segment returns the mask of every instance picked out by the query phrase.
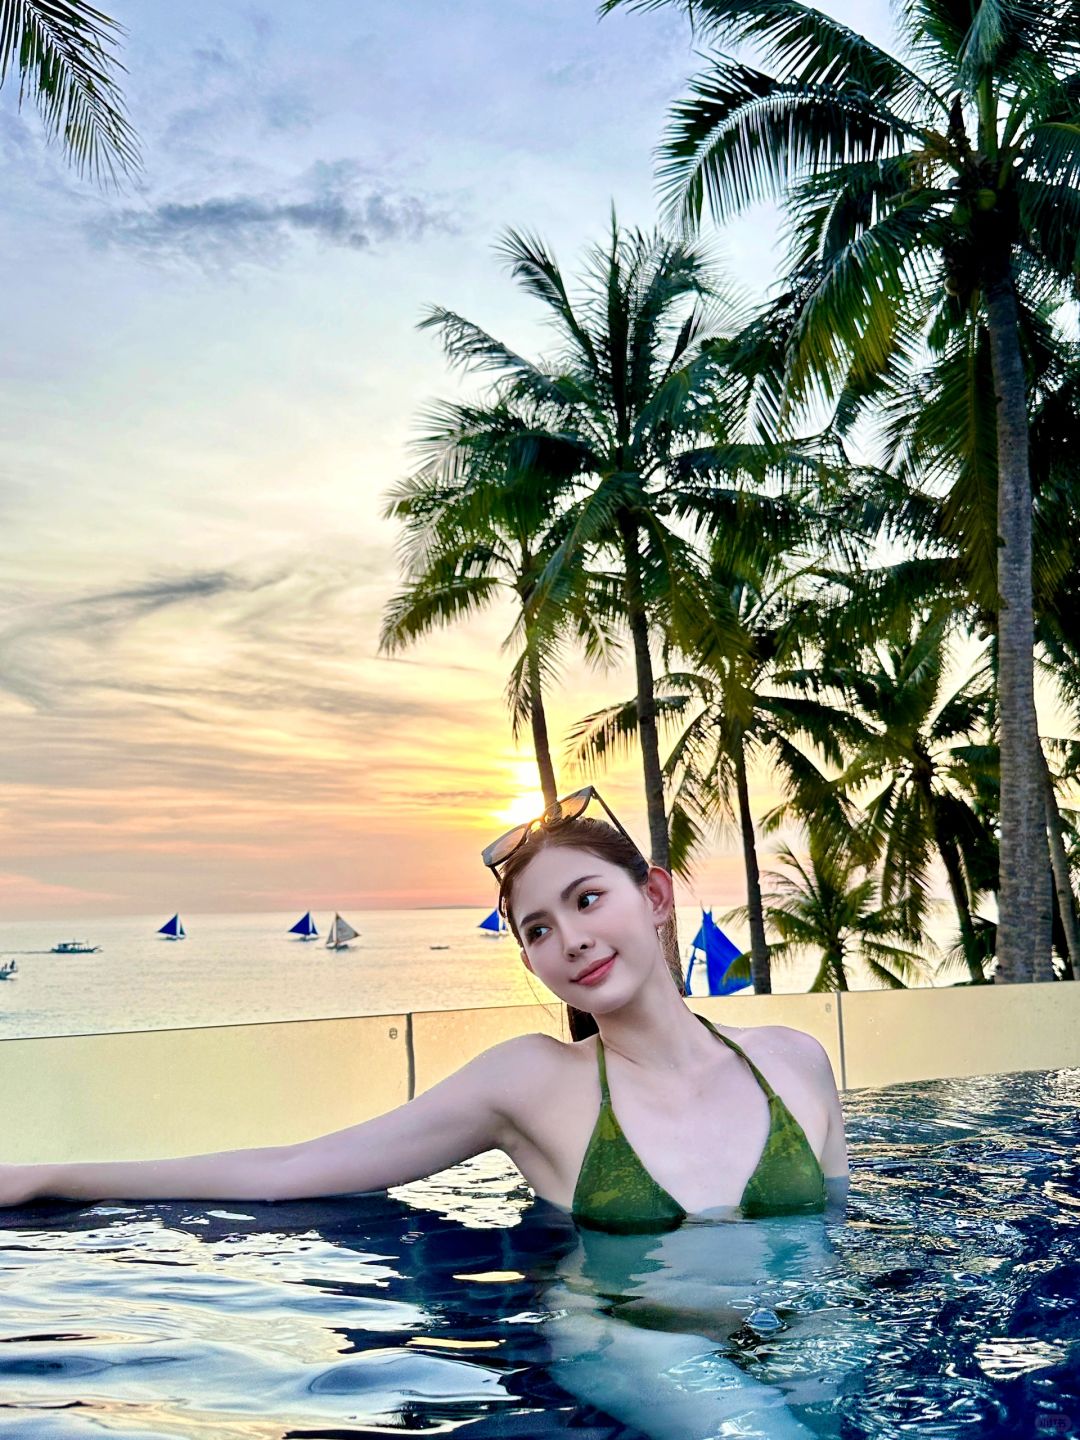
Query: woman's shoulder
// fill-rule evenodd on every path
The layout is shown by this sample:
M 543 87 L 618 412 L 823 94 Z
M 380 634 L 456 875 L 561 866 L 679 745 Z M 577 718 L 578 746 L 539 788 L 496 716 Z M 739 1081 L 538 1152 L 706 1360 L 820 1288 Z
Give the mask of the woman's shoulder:
M 597 1076 L 595 1037 L 578 1042 L 566 1042 L 548 1034 L 537 1032 L 512 1037 L 491 1048 L 480 1057 L 485 1094 L 496 1096 L 498 1110 L 520 1132 L 533 1134 L 546 1116 L 560 1113 L 572 1096 L 580 1095 L 591 1074 Z
M 782 1024 L 738 1028 L 730 1026 L 722 1027 L 725 1033 L 738 1044 L 759 1067 L 768 1070 L 769 1061 L 804 1075 L 808 1078 L 833 1079 L 832 1065 L 827 1051 L 821 1042 L 806 1032 Z
M 827 1053 L 818 1040 L 807 1032 L 783 1025 L 761 1025 L 740 1027 L 728 1024 L 715 1026 L 743 1048 L 764 1047 L 777 1051 L 786 1050 L 796 1053 Z
M 567 1042 L 542 1032 L 532 1032 L 512 1037 L 493 1046 L 482 1055 L 487 1067 L 502 1073 L 508 1083 L 518 1080 L 534 1086 L 539 1077 L 556 1071 L 566 1073 L 583 1064 L 596 1065 L 595 1036 L 576 1042 Z

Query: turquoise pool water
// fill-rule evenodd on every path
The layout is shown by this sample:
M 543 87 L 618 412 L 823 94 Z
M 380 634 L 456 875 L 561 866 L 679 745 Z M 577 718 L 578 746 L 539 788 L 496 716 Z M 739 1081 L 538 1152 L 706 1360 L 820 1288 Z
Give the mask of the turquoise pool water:
M 51 1203 L 0 1214 L 0 1435 L 27 1440 L 269 1440 L 451 1434 L 477 1439 L 574 1435 L 578 1440 L 715 1437 L 979 1437 L 1080 1437 L 1080 1070 L 893 1087 L 847 1096 L 854 1183 L 843 1215 L 690 1225 L 663 1237 L 580 1237 L 558 1210 L 535 1203 L 502 1157 L 486 1156 L 391 1195 L 285 1205 L 194 1203 L 76 1207 Z

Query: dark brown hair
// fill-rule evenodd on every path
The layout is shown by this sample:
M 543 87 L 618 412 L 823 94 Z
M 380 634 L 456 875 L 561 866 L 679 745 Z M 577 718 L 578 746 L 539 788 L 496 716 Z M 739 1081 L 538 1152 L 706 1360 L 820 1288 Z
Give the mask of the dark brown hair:
M 516 940 L 523 944 L 510 908 L 514 883 L 532 859 L 543 849 L 554 847 L 574 848 L 586 851 L 626 871 L 637 884 L 643 886 L 647 881 L 650 867 L 648 862 L 629 839 L 605 821 L 589 817 L 579 817 L 549 829 L 539 828 L 531 833 L 518 850 L 513 853 L 502 868 L 500 879 L 499 905 Z M 576 1040 L 597 1032 L 596 1020 L 591 1013 L 579 1010 L 567 1004 L 567 1011 L 571 1036 Z

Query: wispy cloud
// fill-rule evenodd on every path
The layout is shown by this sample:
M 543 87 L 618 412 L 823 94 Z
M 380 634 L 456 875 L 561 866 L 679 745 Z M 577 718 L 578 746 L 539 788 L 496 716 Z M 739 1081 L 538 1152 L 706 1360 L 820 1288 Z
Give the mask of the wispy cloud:
M 318 162 L 273 193 L 255 192 L 209 195 L 193 200 L 162 200 L 144 207 L 121 207 L 88 223 L 87 231 L 97 243 L 128 249 L 154 260 L 190 262 L 211 269 L 226 269 L 237 263 L 269 264 L 307 237 L 323 244 L 362 252 L 391 242 L 416 242 L 431 233 L 455 231 L 456 219 L 433 198 L 389 187 L 353 161 Z
M 0 688 L 38 710 L 50 710 L 66 695 L 83 689 L 98 667 L 92 664 L 79 667 L 57 664 L 56 648 L 74 639 L 90 646 L 100 663 L 101 647 L 109 645 L 117 633 L 162 610 L 193 601 L 204 600 L 268 582 L 247 580 L 221 571 L 164 579 L 154 579 L 140 586 L 88 594 L 57 600 L 23 603 L 17 617 L 0 626 Z

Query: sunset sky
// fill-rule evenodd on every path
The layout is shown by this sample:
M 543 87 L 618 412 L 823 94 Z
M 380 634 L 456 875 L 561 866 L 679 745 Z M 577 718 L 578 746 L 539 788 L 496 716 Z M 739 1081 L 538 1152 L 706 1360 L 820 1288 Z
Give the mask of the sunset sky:
M 0 367 L 0 724 L 4 736 L 0 913 L 11 916 L 482 903 L 491 893 L 477 853 L 536 786 L 529 752 L 512 744 L 503 701 L 507 614 L 495 613 L 390 660 L 375 655 L 381 609 L 397 583 L 394 526 L 378 518 L 388 486 L 410 470 L 409 442 L 425 404 L 458 391 L 431 334 L 415 329 L 425 304 L 447 305 L 531 353 L 547 338 L 492 251 L 506 226 L 538 230 L 571 272 L 582 249 L 603 232 L 612 200 L 623 223 L 651 227 L 656 213 L 652 156 L 669 107 L 697 66 L 685 20 L 673 10 L 597 18 L 591 0 L 464 0 L 460 3 L 318 0 L 309 5 L 192 0 L 178 7 L 116 0 L 104 7 L 127 27 L 125 95 L 144 149 L 145 171 L 123 194 L 105 193 L 71 173 L 10 81 L 0 94 L 1 244 L 5 298 Z M 776 259 L 776 215 L 765 208 L 719 238 L 718 255 L 751 292 L 766 288 Z M 553 731 L 633 688 L 628 668 L 603 677 L 575 664 L 552 701 Z M 615 809 L 645 838 L 637 758 L 596 779 Z M 708 902 L 739 903 L 739 863 L 732 843 L 702 867 L 695 892 Z M 887 0 L 825 1 L 823 8 L 888 41 Z

